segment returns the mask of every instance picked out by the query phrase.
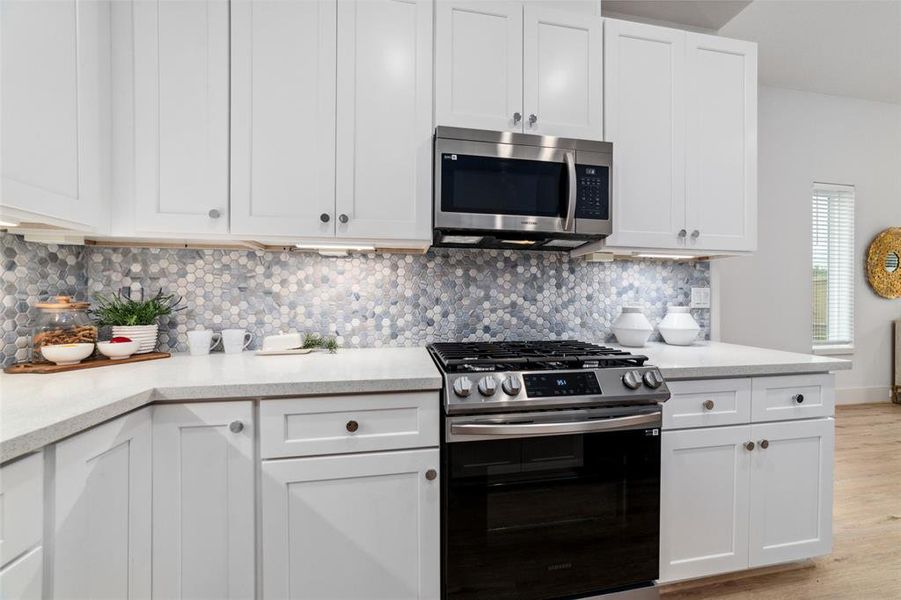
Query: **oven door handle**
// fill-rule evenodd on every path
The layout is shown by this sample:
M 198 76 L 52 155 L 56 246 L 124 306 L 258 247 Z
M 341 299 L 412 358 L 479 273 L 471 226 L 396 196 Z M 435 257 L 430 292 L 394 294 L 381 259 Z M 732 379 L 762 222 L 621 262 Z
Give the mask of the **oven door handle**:
M 564 225 L 564 230 L 568 232 L 575 232 L 575 227 L 574 223 L 577 198 L 577 179 L 575 161 L 575 156 L 573 152 L 566 152 L 564 154 L 568 175 L 568 190 L 567 207 Z
M 648 426 L 659 427 L 661 423 L 661 417 L 659 411 L 654 413 L 595 420 L 568 422 L 528 423 L 451 423 L 450 428 L 451 435 L 501 436 L 517 436 L 521 437 L 547 435 L 588 433 L 642 428 Z

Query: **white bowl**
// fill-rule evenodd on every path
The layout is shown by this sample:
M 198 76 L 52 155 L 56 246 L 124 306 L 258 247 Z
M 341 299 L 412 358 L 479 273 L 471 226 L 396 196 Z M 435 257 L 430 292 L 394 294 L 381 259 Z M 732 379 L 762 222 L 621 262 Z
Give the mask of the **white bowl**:
M 40 348 L 42 354 L 44 358 L 60 366 L 77 364 L 82 360 L 90 356 L 94 350 L 94 343 L 74 343 L 70 344 L 47 345 Z
M 117 343 L 107 342 L 98 342 L 97 347 L 98 351 L 105 356 L 113 360 L 119 360 L 127 358 L 138 351 L 140 345 L 138 341 L 133 341 L 127 342 L 121 342 Z

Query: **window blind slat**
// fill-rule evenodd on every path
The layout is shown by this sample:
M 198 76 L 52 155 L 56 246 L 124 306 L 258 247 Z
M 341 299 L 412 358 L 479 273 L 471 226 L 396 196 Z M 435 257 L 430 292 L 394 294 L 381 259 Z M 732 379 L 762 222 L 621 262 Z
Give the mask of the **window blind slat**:
M 854 186 L 814 183 L 812 198 L 812 286 L 813 290 L 812 309 L 812 340 L 814 346 L 853 344 L 854 260 Z

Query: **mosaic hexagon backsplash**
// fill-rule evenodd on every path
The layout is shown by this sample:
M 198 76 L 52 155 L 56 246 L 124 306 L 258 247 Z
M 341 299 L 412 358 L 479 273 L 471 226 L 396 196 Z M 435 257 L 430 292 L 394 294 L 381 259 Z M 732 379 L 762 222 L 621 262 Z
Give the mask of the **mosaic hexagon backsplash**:
M 130 287 L 132 294 L 153 294 L 159 289 L 182 296 L 187 308 L 161 323 L 160 348 L 187 351 L 187 331 L 197 328 L 243 327 L 255 335 L 251 348 L 259 347 L 263 335 L 294 331 L 336 336 L 343 347 L 416 346 L 435 341 L 478 341 L 524 339 L 579 339 L 592 342 L 615 342 L 610 329 L 623 304 L 639 304 L 654 325 L 663 317 L 668 304 L 687 305 L 692 287 L 709 287 L 709 263 L 639 260 L 593 263 L 556 253 L 447 249 L 433 249 L 424 255 L 368 254 L 337 258 L 297 252 L 109 248 L 32 244 L 13 234 L 0 234 L 0 248 L 3 258 L 3 365 L 27 358 L 30 331 L 28 326 L 34 302 L 56 294 L 68 294 L 84 300 Z M 692 311 L 702 328 L 702 337 L 709 338 L 710 310 L 698 309 Z

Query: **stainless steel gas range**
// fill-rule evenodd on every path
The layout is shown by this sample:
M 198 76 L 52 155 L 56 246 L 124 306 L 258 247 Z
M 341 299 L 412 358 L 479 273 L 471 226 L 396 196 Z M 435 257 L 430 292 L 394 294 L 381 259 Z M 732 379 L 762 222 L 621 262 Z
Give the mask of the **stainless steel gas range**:
M 444 376 L 442 450 L 442 596 L 447 599 L 541 600 L 606 595 L 632 599 L 657 597 L 652 583 L 658 576 L 661 403 L 669 398 L 669 391 L 658 369 L 645 365 L 646 357 L 610 348 L 575 341 L 438 344 L 427 347 Z

